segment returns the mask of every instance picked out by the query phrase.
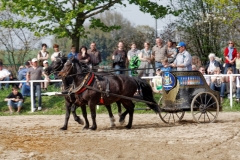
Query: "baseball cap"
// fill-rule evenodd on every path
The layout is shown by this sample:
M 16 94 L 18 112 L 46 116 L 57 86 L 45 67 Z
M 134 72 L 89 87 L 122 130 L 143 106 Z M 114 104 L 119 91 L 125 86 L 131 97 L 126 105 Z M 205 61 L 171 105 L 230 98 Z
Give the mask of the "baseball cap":
M 157 68 L 156 71 L 161 71 L 161 69 L 159 68 Z
M 37 62 L 38 61 L 37 58 L 33 58 L 32 61 L 33 62 Z
M 179 42 L 177 46 L 177 48 L 182 47 L 186 47 L 186 44 L 183 42 Z
M 29 65 L 31 64 L 27 61 L 26 63 L 25 61 L 25 65 Z
M 44 59 L 43 64 L 48 63 L 48 62 L 49 61 L 45 60 Z

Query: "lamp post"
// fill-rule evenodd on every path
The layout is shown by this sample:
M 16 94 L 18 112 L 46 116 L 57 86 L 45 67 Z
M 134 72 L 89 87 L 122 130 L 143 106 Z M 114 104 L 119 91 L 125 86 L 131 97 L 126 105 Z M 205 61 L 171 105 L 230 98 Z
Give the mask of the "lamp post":
M 157 18 L 155 18 L 155 38 L 159 37 L 158 36 L 157 25 Z

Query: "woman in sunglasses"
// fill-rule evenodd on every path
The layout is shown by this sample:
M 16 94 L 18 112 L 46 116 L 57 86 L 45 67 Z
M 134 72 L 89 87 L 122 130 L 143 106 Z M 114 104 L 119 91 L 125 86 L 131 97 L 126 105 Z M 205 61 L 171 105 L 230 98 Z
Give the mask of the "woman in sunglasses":
M 224 74 L 228 73 L 227 72 L 227 68 L 231 67 L 234 74 L 235 72 L 236 74 L 236 66 L 235 62 L 237 54 L 237 50 L 234 46 L 234 42 L 230 40 L 228 43 L 228 47 L 225 48 L 224 53 L 225 61 L 225 65 Z

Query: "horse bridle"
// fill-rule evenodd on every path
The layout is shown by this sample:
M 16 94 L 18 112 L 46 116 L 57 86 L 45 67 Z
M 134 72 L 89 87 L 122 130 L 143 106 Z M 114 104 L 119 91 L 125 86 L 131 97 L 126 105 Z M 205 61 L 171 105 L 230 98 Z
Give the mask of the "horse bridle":
M 55 69 L 54 70 L 56 71 L 52 72 L 53 73 L 57 71 L 55 70 L 58 70 L 61 66 L 62 68 L 64 64 L 63 63 L 62 59 L 60 57 L 56 57 L 56 59 L 60 59 L 61 64 Z

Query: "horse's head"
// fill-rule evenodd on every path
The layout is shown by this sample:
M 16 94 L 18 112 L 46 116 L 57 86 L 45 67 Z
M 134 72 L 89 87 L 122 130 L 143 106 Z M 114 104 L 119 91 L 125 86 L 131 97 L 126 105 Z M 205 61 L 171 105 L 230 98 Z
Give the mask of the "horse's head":
M 59 73 L 58 76 L 61 77 L 66 77 L 72 75 L 79 75 L 88 73 L 90 70 L 90 69 L 86 64 L 79 62 L 80 61 L 74 58 L 70 58 L 72 59 L 68 59 L 66 63 L 64 65 L 62 69 Z
M 62 69 L 67 60 L 67 57 L 63 56 L 61 56 L 63 57 L 59 56 L 57 57 L 56 57 L 54 61 L 52 61 L 51 65 L 44 70 L 44 72 L 48 75 L 52 74 L 50 73 L 58 72 Z

